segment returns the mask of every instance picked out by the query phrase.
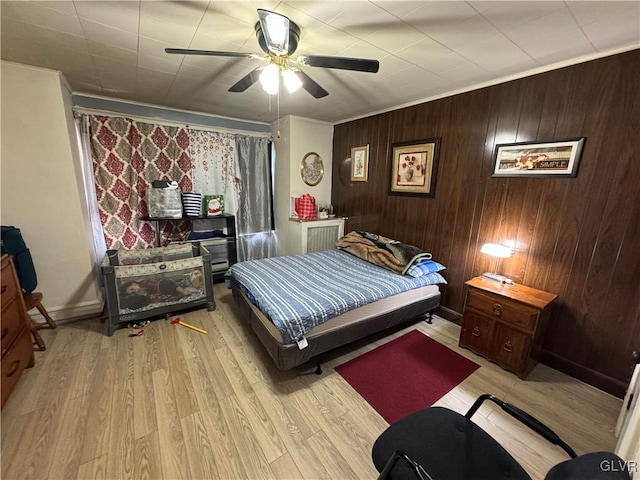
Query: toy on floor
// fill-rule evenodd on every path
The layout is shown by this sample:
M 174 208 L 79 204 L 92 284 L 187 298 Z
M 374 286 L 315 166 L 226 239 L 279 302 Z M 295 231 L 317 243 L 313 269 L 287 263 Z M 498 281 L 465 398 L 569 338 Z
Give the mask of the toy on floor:
M 172 323 L 170 324 L 178 324 L 194 330 L 207 335 L 207 331 L 188 324 L 181 321 L 180 318 L 176 318 L 170 322 Z

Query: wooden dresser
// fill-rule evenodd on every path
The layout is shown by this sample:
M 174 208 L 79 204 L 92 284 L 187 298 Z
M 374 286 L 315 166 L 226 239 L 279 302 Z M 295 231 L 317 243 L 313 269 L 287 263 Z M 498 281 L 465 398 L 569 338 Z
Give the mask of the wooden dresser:
M 459 345 L 485 357 L 507 370 L 515 372 L 522 380 L 528 375 L 537 363 L 549 317 L 552 303 L 557 295 L 519 284 L 510 285 L 477 277 L 465 282 L 468 288 Z
M 0 320 L 1 338 L 1 406 L 3 406 L 19 379 L 24 369 L 34 365 L 35 361 L 31 338 L 31 322 L 26 311 L 22 293 L 11 257 L 5 254 L 1 259 L 1 316 Z

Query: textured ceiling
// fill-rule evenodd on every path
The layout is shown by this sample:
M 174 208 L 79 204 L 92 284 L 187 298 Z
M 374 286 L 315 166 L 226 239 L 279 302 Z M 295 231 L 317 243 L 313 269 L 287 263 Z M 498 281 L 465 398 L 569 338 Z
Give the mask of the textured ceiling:
M 640 47 L 640 1 L 585 1 L 262 1 L 1 1 L 1 59 L 62 71 L 75 92 L 125 99 L 241 119 L 268 122 L 289 114 L 324 120 L 333 123 L 465 89 L 562 62 Z M 298 49 L 293 56 L 308 54 L 372 58 L 380 61 L 380 71 L 376 74 L 331 69 L 304 67 L 305 72 L 330 93 L 326 98 L 314 99 L 305 90 L 269 97 L 257 83 L 242 93 L 229 93 L 228 88 L 262 62 L 246 58 L 169 55 L 163 52 L 166 47 L 261 53 L 254 32 L 258 7 L 284 14 L 299 25 L 302 31 Z

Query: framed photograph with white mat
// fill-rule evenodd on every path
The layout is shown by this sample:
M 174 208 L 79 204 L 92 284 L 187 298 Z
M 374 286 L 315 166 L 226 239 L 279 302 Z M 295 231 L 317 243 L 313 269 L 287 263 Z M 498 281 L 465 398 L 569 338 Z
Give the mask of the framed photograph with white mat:
M 357 147 L 353 147 L 351 150 L 351 182 L 367 182 L 368 178 L 369 158 L 369 145 Z

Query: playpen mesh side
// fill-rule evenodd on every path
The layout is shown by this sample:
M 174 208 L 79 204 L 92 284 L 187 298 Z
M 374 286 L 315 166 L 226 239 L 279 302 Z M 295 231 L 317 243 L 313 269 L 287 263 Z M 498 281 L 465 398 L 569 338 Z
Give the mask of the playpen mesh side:
M 171 305 L 186 304 L 206 297 L 205 272 L 202 256 L 183 259 L 133 265 L 114 266 L 115 291 L 117 292 L 118 310 L 120 314 L 136 313 Z M 187 245 L 189 254 L 192 246 Z
M 114 265 L 112 266 L 127 265 L 138 265 L 172 261 L 197 256 L 197 252 L 194 253 L 194 249 L 193 244 L 189 243 L 183 244 L 175 244 L 162 247 L 158 247 L 146 249 L 128 250 L 123 249 L 117 250 L 108 250 L 103 261 L 103 266 Z

